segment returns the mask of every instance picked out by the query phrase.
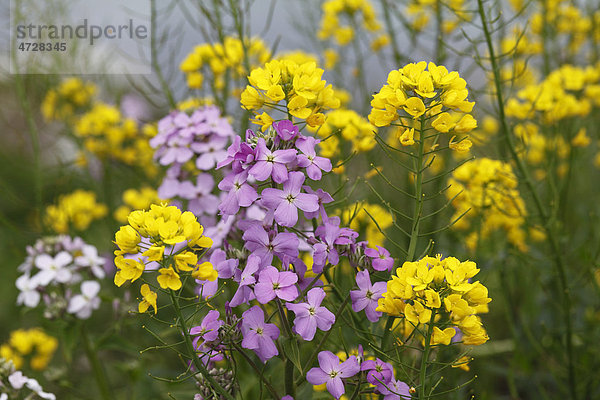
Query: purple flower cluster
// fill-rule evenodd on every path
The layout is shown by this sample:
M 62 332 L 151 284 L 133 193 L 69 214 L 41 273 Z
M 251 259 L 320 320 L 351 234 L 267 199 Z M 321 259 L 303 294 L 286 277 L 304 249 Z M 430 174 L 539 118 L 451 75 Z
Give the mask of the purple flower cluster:
M 315 148 L 320 140 L 302 135 L 292 121 L 279 121 L 264 133 L 247 131 L 245 140 L 236 136 L 217 165 L 224 175 L 217 185 L 222 192 L 217 202 L 210 198 L 215 181 L 202 174 L 198 175 L 195 182 L 163 184 L 162 190 L 167 192 L 170 187 L 184 188 L 189 200 L 202 199 L 221 214 L 221 225 L 223 249 L 215 249 L 208 256 L 220 279 L 211 282 L 199 281 L 198 293 L 206 298 L 216 295 L 223 286 L 222 280 L 232 280 L 234 285 L 226 284 L 223 293 L 228 293 L 227 306 L 230 313 L 241 313 L 241 318 L 231 327 L 242 335 L 241 348 L 253 350 L 263 363 L 278 355 L 281 350 L 280 330 L 305 341 L 313 341 L 318 331 L 330 331 L 336 322 L 336 316 L 329 308 L 328 289 L 315 277 L 338 265 L 345 256 L 356 271 L 356 289 L 349 293 L 354 313 L 364 311 L 369 321 L 376 323 L 382 314 L 376 310 L 378 300 L 386 289 L 385 282 L 371 282 L 376 272 L 392 271 L 394 261 L 387 250 L 379 245 L 371 249 L 367 243 L 358 241 L 358 232 L 341 225 L 340 217 L 328 216 L 325 205 L 334 201 L 332 196 L 321 188 L 313 189 L 310 184 L 320 180 L 333 167 L 328 159 L 318 156 Z M 306 378 L 313 384 L 325 384 L 332 395 L 338 399 L 344 392 L 343 380 L 363 371 L 367 378 L 386 399 L 397 399 L 398 382 L 394 381 L 390 364 L 360 364 L 355 356 L 341 363 L 334 354 L 326 351 L 319 354 L 320 368 L 312 368 Z M 222 350 L 217 331 L 224 326 L 217 311 L 210 311 L 200 325 L 189 331 L 204 362 L 218 360 Z M 307 267 L 301 254 L 312 255 L 312 275 L 307 275 Z M 158 157 L 172 157 L 165 150 Z M 266 315 L 267 310 L 275 310 L 275 314 Z M 284 330 L 283 323 L 290 326 Z
M 408 385 L 405 383 L 394 379 L 394 374 L 392 365 L 384 362 L 380 359 L 363 361 L 359 364 L 359 359 L 355 356 L 348 357 L 345 361 L 340 363 L 340 359 L 336 355 L 329 351 L 321 351 L 318 355 L 319 367 L 315 367 L 308 371 L 307 376 L 307 381 L 314 385 L 319 385 L 326 384 L 326 388 L 333 397 L 338 399 L 345 393 L 345 389 L 343 379 L 349 378 L 361 372 L 365 373 L 367 382 L 375 386 L 375 391 L 383 395 L 385 400 L 399 400 L 411 398 Z
M 175 111 L 165 117 L 158 122 L 158 134 L 150 140 L 150 144 L 155 150 L 155 157 L 161 165 L 168 166 L 165 177 L 158 189 L 158 196 L 163 199 L 171 199 L 173 204 L 178 205 L 178 202 L 186 202 L 186 208 L 200 218 L 200 222 L 205 226 L 213 228 L 210 236 L 218 248 L 229 231 L 230 225 L 218 222 L 216 216 L 220 199 L 212 192 L 216 190 L 214 177 L 207 172 L 196 172 L 214 170 L 218 162 L 224 159 L 227 155 L 226 148 L 235 134 L 227 119 L 221 117 L 219 109 L 213 106 L 196 109 L 191 115 L 185 112 Z

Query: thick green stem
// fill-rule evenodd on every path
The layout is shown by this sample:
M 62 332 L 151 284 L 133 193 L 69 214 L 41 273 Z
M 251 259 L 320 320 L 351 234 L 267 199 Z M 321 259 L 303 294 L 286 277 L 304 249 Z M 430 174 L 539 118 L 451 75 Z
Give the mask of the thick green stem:
M 169 290 L 170 295 L 177 318 L 177 323 L 184 337 L 185 345 L 190 358 L 195 367 L 212 387 L 215 390 L 229 400 L 234 400 L 234 397 L 226 390 L 213 378 L 197 356 L 187 327 L 181 311 L 178 298 L 173 290 Z
M 571 313 L 571 302 L 563 257 L 559 246 L 554 223 L 549 220 L 549 215 L 534 185 L 524 161 L 518 155 L 512 134 L 509 129 L 504 109 L 504 103 L 499 66 L 497 60 L 483 5 L 483 0 L 478 0 L 478 9 L 490 57 L 494 81 L 501 132 L 508 146 L 510 153 L 525 184 L 533 199 L 537 211 L 540 217 L 552 251 L 561 291 L 561 298 L 565 324 L 565 343 L 567 354 L 567 364 L 570 396 L 572 400 L 577 400 L 577 383 L 574 362 Z
M 418 153 L 414 164 L 415 178 L 415 205 L 413 213 L 413 221 L 409 245 L 407 253 L 406 261 L 414 261 L 417 247 L 421 217 L 423 206 L 423 169 L 424 147 L 424 133 L 421 129 L 418 145 Z M 424 126 L 425 122 L 424 118 L 421 116 L 421 128 Z
M 84 350 L 92 368 L 96 382 L 100 391 L 100 394 L 103 400 L 111 400 L 114 398 L 111 392 L 109 384 L 104 370 L 97 356 L 96 350 L 91 342 L 84 323 L 82 323 L 80 331 L 81 335 L 81 340 L 84 347 Z
M 434 324 L 436 311 L 435 308 L 432 312 L 430 320 L 428 326 L 427 334 L 425 338 L 424 351 L 422 356 L 420 369 L 419 374 L 420 372 L 419 400 L 424 400 L 428 397 L 426 393 L 426 382 L 428 362 L 430 352 L 431 348 L 431 340 Z
M 444 63 L 446 57 L 444 45 L 443 19 L 442 7 L 443 7 L 441 0 L 437 0 L 435 5 L 436 19 L 437 32 L 436 43 L 436 62 L 439 66 Z

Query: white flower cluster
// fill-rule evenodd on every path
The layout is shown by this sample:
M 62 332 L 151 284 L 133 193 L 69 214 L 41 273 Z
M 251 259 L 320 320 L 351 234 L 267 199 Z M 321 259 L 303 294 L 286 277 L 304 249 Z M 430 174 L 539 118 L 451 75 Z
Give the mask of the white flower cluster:
M 0 358 L 0 400 L 5 400 L 27 398 L 27 399 L 34 398 L 33 394 L 42 399 L 51 400 L 56 400 L 56 396 L 52 393 L 44 392 L 42 387 L 37 380 L 26 376 L 20 371 L 15 369 L 11 361 Z M 33 393 L 26 393 L 27 389 Z
M 17 304 L 32 308 L 37 307 L 42 299 L 45 305 L 45 314 L 47 318 L 58 317 L 65 312 L 72 314 L 81 319 L 86 319 L 90 317 L 93 310 L 99 308 L 100 300 L 98 296 L 100 289 L 100 284 L 97 280 L 104 278 L 105 274 L 103 267 L 106 260 L 98 255 L 97 248 L 86 243 L 80 238 L 72 238 L 65 235 L 43 238 L 27 248 L 28 254 L 24 263 L 19 266 L 19 271 L 24 272 L 16 281 L 16 285 L 20 292 L 17 299 Z

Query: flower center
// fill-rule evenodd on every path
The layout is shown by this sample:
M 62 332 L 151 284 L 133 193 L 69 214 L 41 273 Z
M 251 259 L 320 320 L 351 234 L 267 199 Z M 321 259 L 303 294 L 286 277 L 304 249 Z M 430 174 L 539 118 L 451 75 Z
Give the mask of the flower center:
M 308 310 L 310 315 L 315 315 L 315 309 L 312 307 L 311 306 Z
M 274 156 L 272 155 L 267 155 L 266 160 L 268 162 L 269 162 L 273 163 L 274 161 Z
M 273 290 L 279 289 L 280 287 L 280 283 L 278 282 L 273 282 Z
M 286 197 L 286 199 L 290 204 L 294 202 L 295 198 L 295 197 L 290 194 Z
M 339 373 L 338 371 L 332 370 L 329 374 L 329 375 L 331 378 L 335 378 Z
M 369 290 L 368 289 L 365 295 L 366 298 L 371 299 L 373 295 L 373 293 Z
M 256 332 L 258 335 L 262 335 L 264 331 L 262 327 L 258 327 L 257 329 L 256 327 Z

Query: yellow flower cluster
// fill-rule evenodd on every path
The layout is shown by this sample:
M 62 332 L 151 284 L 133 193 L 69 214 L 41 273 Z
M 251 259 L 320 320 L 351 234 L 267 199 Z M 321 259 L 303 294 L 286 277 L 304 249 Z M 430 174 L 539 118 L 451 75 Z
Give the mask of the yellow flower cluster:
M 84 82 L 78 78 L 68 78 L 57 87 L 48 91 L 41 105 L 41 110 L 42 114 L 47 121 L 57 120 L 66 121 L 72 117 L 78 112 L 86 111 L 91 105 L 98 88 L 92 82 Z
M 436 18 L 438 11 L 442 16 L 442 29 L 443 33 L 448 34 L 452 32 L 459 26 L 462 21 L 467 21 L 471 20 L 471 14 L 466 8 L 464 0 L 453 0 L 441 2 L 440 0 L 411 0 L 406 9 L 406 14 L 411 18 L 408 18 L 412 29 L 417 32 L 423 31 L 428 25 L 432 17 Z M 445 14 L 444 10 L 450 11 Z M 439 11 L 438 7 L 443 7 Z
M 576 136 L 573 137 L 570 146 L 562 136 L 550 137 L 540 132 L 540 128 L 537 124 L 527 121 L 515 125 L 514 130 L 516 136 L 519 137 L 522 148 L 518 149 L 528 163 L 536 168 L 534 171 L 534 177 L 538 180 L 542 180 L 546 178 L 549 166 L 549 160 L 553 164 L 557 162 L 556 172 L 561 177 L 565 175 L 568 169 L 568 157 L 572 147 L 585 147 L 590 144 L 591 140 L 587 135 L 585 128 L 580 129 Z
M 509 163 L 487 158 L 480 158 L 460 166 L 453 173 L 448 182 L 450 186 L 446 193 L 447 198 L 451 199 L 457 196 L 452 203 L 456 209 L 453 220 L 465 213 L 452 227 L 458 230 L 472 230 L 466 240 L 466 246 L 471 250 L 475 249 L 478 241 L 489 237 L 492 232 L 501 229 L 506 231 L 508 241 L 514 245 L 522 251 L 528 251 L 525 243 L 526 235 L 523 229 L 526 215 L 525 204 L 517 188 L 518 182 Z
M 507 116 L 522 120 L 535 119 L 539 115 L 542 123 L 553 124 L 562 119 L 573 117 L 588 116 L 593 106 L 600 107 L 600 62 L 594 66 L 589 66 L 585 68 L 569 65 L 565 65 L 549 74 L 542 82 L 526 86 L 517 93 L 517 97 L 509 99 L 506 104 L 505 109 Z
M 392 71 L 388 74 L 387 83 L 373 97 L 371 101 L 372 109 L 368 117 L 370 122 L 377 127 L 393 125 L 398 127 L 397 136 L 403 146 L 410 146 L 419 140 L 418 134 L 432 129 L 441 133 L 466 134 L 477 127 L 477 121 L 469 114 L 472 110 L 475 103 L 467 101 L 468 91 L 465 80 L 461 78 L 456 71 L 449 72 L 445 67 L 422 61 L 418 63 L 410 63 L 401 69 Z M 466 139 L 461 147 L 456 149 L 464 152 L 464 146 L 470 147 L 470 142 Z
M 187 82 L 188 86 L 193 89 L 200 89 L 205 81 L 204 76 L 210 72 L 212 76 L 208 82 L 216 88 L 220 89 L 224 87 L 227 79 L 227 73 L 233 74 L 229 78 L 236 79 L 244 77 L 250 72 L 245 69 L 245 58 L 247 57 L 251 69 L 268 61 L 271 56 L 269 49 L 261 39 L 257 38 L 245 39 L 245 43 L 241 42 L 239 38 L 227 36 L 222 43 L 211 44 L 207 43 L 196 46 L 180 65 L 180 69 L 186 74 Z M 247 54 L 244 53 L 244 44 L 246 45 Z
M 40 371 L 45 369 L 49 363 L 58 345 L 58 339 L 48 335 L 39 328 L 33 328 L 28 330 L 20 329 L 11 332 L 9 340 L 7 343 L 0 345 L 0 357 L 12 361 L 16 369 L 20 369 L 24 364 L 25 357 L 29 357 L 29 362 L 32 369 Z
M 544 0 L 544 7 L 540 4 L 536 10 L 545 10 L 542 12 L 535 12 L 529 17 L 532 33 L 538 37 L 540 42 L 545 33 L 544 24 L 548 25 L 553 30 L 555 35 L 563 35 L 568 41 L 565 47 L 572 53 L 576 53 L 589 38 L 593 28 L 594 28 L 593 15 L 586 10 L 581 10 L 573 3 L 566 0 Z
M 44 219 L 45 224 L 55 232 L 61 234 L 66 234 L 71 229 L 82 231 L 88 228 L 92 221 L 103 218 L 108 212 L 107 206 L 101 203 L 96 203 L 96 196 L 94 192 L 79 189 L 72 193 L 60 196 L 56 205 L 51 205 L 47 207 Z
M 321 152 L 323 157 L 332 158 L 339 157 L 343 147 L 342 143 L 346 142 L 352 145 L 350 152 L 367 152 L 376 146 L 376 141 L 374 137 L 378 129 L 374 127 L 366 119 L 353 110 L 340 109 L 328 112 L 326 122 L 318 129 L 310 129 L 316 131 L 317 135 L 328 140 L 320 143 Z
M 161 265 L 157 281 L 161 288 L 166 289 L 177 290 L 182 287 L 180 272 L 191 272 L 191 276 L 196 279 L 207 280 L 213 280 L 217 279 L 217 273 L 208 261 L 198 265 L 198 257 L 196 252 L 212 247 L 212 239 L 203 236 L 203 228 L 192 213 L 188 211 L 182 213 L 176 206 L 161 205 L 152 205 L 148 211 L 137 210 L 130 213 L 128 217 L 128 224 L 121 227 L 115 235 L 115 242 L 119 248 L 115 253 L 115 264 L 118 270 L 114 278 L 115 285 L 120 286 L 128 281 L 132 282 L 140 278 L 146 268 L 145 264 L 157 262 Z M 145 311 L 149 305 L 153 305 L 156 311 L 156 297 L 148 287 L 143 286 L 141 292 L 144 299 L 140 308 Z
M 299 64 L 290 59 L 268 61 L 263 68 L 254 68 L 248 78 L 250 83 L 241 94 L 241 103 L 243 108 L 254 111 L 260 124 L 266 129 L 273 121 L 272 117 L 265 112 L 260 115 L 255 111 L 265 107 L 280 109 L 279 103 L 283 101 L 288 115 L 305 120 L 312 127 L 322 125 L 325 121 L 325 116 L 322 111 L 338 108 L 341 102 L 335 95 L 332 86 L 322 79 L 323 69 L 317 67 L 316 63 L 310 62 Z
M 321 40 L 326 40 L 334 37 L 336 41 L 341 47 L 349 44 L 355 37 L 355 32 L 361 25 L 366 31 L 379 34 L 371 43 L 372 51 L 377 51 L 389 43 L 389 38 L 386 34 L 380 33 L 381 25 L 377 18 L 372 4 L 367 0 L 328 0 L 322 4 L 323 15 L 320 24 L 320 29 L 316 36 Z M 348 21 L 347 23 L 342 22 L 345 16 Z
M 462 262 L 453 257 L 442 258 L 440 254 L 435 257 L 427 256 L 415 262 L 405 262 L 387 283 L 387 290 L 379 301 L 377 310 L 403 319 L 403 335 L 408 336 L 417 328 L 422 335 L 433 324 L 432 331 L 431 344 L 436 345 L 443 344 L 448 346 L 459 328 L 462 335 L 462 343 L 469 345 L 481 345 L 489 339 L 478 314 L 488 312 L 488 304 L 491 300 L 486 287 L 478 281 L 470 282 L 479 271 L 474 262 L 470 261 Z
M 164 201 L 159 198 L 156 190 L 150 187 L 146 186 L 139 190 L 133 189 L 129 189 L 122 193 L 122 198 L 124 205 L 122 205 L 115 210 L 114 215 L 115 220 L 122 224 L 127 223 L 129 214 L 134 210 L 149 209 L 152 204 L 160 204 Z
M 150 177 L 158 171 L 153 162 L 153 150 L 150 146 L 148 140 L 153 133 L 152 129 L 145 128 L 140 131 L 137 123 L 132 119 L 123 117 L 117 107 L 104 103 L 98 102 L 76 122 L 74 129 L 75 135 L 83 141 L 84 148 L 91 153 L 102 159 L 111 158 L 132 166 L 137 166 L 144 170 Z

